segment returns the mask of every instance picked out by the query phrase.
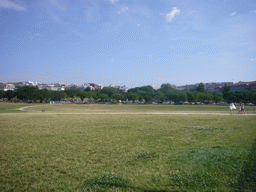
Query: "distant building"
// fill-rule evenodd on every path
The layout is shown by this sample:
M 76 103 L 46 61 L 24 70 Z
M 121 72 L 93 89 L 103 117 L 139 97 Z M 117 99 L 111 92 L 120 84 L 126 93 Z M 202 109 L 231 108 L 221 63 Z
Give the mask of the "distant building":
M 93 86 L 92 86 L 88 83 L 84 83 L 83 88 L 84 86 L 84 90 L 85 89 L 89 87 L 91 91 L 92 90 L 95 90 Z
M 0 90 L 8 91 L 9 90 L 14 90 L 15 89 L 15 85 L 7 83 L 0 83 Z
M 78 84 L 73 84 L 66 86 L 66 89 L 79 89 L 80 85 Z
M 251 91 L 255 91 L 255 87 L 256 81 L 251 81 L 253 82 L 237 82 L 239 83 L 228 85 L 231 87 L 231 91 L 246 90 Z
M 234 82 L 212 82 L 210 83 L 203 83 L 205 87 L 205 90 L 208 92 L 213 92 L 220 89 L 219 86 L 227 84 L 231 84 Z M 199 83 L 195 84 L 194 84 L 179 86 L 177 86 L 176 89 L 181 90 L 188 90 L 194 88 L 194 89 L 198 87 L 199 85 Z
M 51 85 L 47 86 L 44 88 L 50 91 L 59 91 L 58 87 L 55 87 L 54 85 Z
M 104 87 L 105 86 L 101 84 L 97 84 L 98 89 L 103 89 Z
M 238 91 L 242 90 L 255 91 L 256 89 L 256 81 L 248 82 L 241 82 L 240 80 L 240 82 L 233 84 L 225 84 L 229 86 L 230 86 L 230 90 L 233 91 Z M 225 85 L 219 85 L 221 86 L 217 86 L 216 89 L 216 90 L 221 91 L 222 91 Z
M 188 90 L 194 88 L 195 88 L 200 84 L 192 84 L 190 85 L 184 85 L 175 87 L 175 89 L 180 90 Z
M 206 91 L 208 92 L 212 92 L 216 91 L 217 88 L 218 90 L 217 86 L 224 85 L 233 84 L 233 82 L 214 82 L 210 83 L 204 83 Z
M 89 83 L 91 87 L 92 86 L 94 89 L 95 90 L 99 89 L 98 88 L 98 85 L 94 83 Z
M 125 86 L 122 86 L 118 89 L 124 92 L 126 92 L 130 89 L 124 85 Z
M 250 90 L 256 92 L 256 81 L 254 81 L 250 83 Z
M 155 90 L 159 89 L 159 87 L 153 85 L 149 85 Z

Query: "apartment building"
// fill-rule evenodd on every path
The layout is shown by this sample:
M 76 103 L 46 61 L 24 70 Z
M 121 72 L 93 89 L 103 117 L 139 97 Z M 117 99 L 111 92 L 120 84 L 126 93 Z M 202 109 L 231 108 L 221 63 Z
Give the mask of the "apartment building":
M 8 83 L 0 83 L 0 90 L 8 91 L 9 90 L 14 90 L 15 89 L 15 85 Z
M 229 87 L 230 85 L 230 90 L 233 91 L 245 90 L 252 91 L 256 91 L 256 81 L 251 81 L 253 82 L 240 82 L 233 84 L 227 84 Z M 222 88 L 226 85 L 219 85 L 221 86 L 218 86 L 217 85 L 216 90 L 221 91 L 224 89 Z
M 252 81 L 254 82 L 250 83 L 250 90 L 256 92 L 256 81 Z
M 248 82 L 238 82 L 240 83 L 231 84 L 229 85 L 231 89 L 231 91 L 246 90 L 248 90 L 249 92 L 250 88 L 250 83 Z
M 219 88 L 219 86 L 229 84 L 233 84 L 233 82 L 211 82 L 209 83 L 203 83 L 205 87 L 205 90 L 208 92 L 213 92 L 217 90 L 221 90 Z M 194 88 L 194 89 L 198 87 L 199 85 L 199 83 L 194 84 L 180 86 L 177 86 L 176 89 L 181 90 L 188 90 Z
M 125 86 L 122 86 L 118 89 L 124 92 L 126 92 L 130 89 L 124 85 Z

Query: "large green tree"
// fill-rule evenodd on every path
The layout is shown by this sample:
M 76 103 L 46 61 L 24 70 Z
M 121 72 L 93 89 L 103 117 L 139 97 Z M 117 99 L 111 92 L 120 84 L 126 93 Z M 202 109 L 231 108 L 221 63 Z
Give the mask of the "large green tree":
M 200 83 L 196 88 L 196 89 L 198 92 L 202 92 L 202 93 L 206 92 L 205 87 L 203 83 Z
M 121 100 L 125 99 L 124 98 L 124 96 L 123 95 L 119 93 L 116 93 L 112 95 L 111 98 L 118 101 Z
M 182 101 L 186 101 L 187 99 L 187 97 L 185 93 L 176 92 L 172 92 L 174 93 L 169 94 L 169 98 L 167 98 L 171 101 L 175 102 L 175 104 L 178 104 Z
M 202 102 L 202 104 L 205 100 L 205 94 L 203 92 L 199 92 L 198 94 L 197 92 L 198 101 Z
M 115 94 L 117 93 L 121 93 L 120 92 L 117 88 L 111 87 L 104 87 L 100 92 L 108 95 L 108 97 L 110 97 Z
M 0 99 L 5 98 L 5 91 L 4 90 L 0 90 Z
M 149 94 L 145 92 L 140 96 L 142 96 L 146 103 L 151 103 L 149 102 L 153 99 L 152 98 L 151 94 Z
M 67 95 L 68 97 L 73 98 L 76 96 L 78 96 L 81 91 L 78 89 L 68 89 L 64 91 Z
M 187 95 L 188 102 L 196 102 L 196 93 L 194 93 L 190 91 L 186 91 L 186 95 Z
M 10 100 L 13 99 L 15 95 L 14 93 L 15 92 L 11 90 L 7 90 L 5 94 L 5 95 L 9 101 Z
M 49 92 L 51 93 L 51 100 L 57 101 L 55 100 L 60 101 L 68 97 L 67 93 L 63 91 L 53 91 Z
M 159 90 L 163 93 L 166 94 L 168 92 L 173 90 L 174 89 L 171 84 L 167 83 L 168 84 L 162 84 Z
M 159 90 L 158 90 L 153 94 L 153 98 L 158 102 L 162 102 L 161 103 L 165 101 L 166 100 L 166 96 Z
M 17 98 L 21 100 L 29 100 L 33 101 L 38 100 L 38 91 L 39 91 L 38 87 L 30 86 L 25 86 L 18 88 L 16 91 Z
M 98 96 L 101 101 L 104 102 L 109 98 L 107 94 L 101 93 L 100 92 L 99 96 Z
M 209 101 L 213 99 L 213 94 L 209 92 L 204 93 L 205 95 L 205 100 L 209 102 Z
M 223 100 L 223 94 L 221 92 L 217 91 L 213 92 L 213 100 L 214 100 L 216 104 L 221 101 Z
M 81 91 L 77 94 L 78 98 L 79 96 L 82 101 L 83 102 L 86 97 L 86 92 L 83 92 Z
M 237 103 L 241 102 L 245 103 L 250 102 L 252 102 L 252 95 L 250 91 L 246 90 L 238 90 L 240 91 L 235 91 L 235 100 Z
M 127 93 L 127 96 L 128 100 L 133 101 L 134 104 L 136 100 L 138 100 L 139 97 L 137 93 L 134 93 L 130 92 L 132 93 Z
M 43 90 L 38 90 L 38 94 L 37 99 L 39 99 L 41 103 L 45 100 L 50 98 L 51 95 L 49 90 L 45 89 L 41 89 Z

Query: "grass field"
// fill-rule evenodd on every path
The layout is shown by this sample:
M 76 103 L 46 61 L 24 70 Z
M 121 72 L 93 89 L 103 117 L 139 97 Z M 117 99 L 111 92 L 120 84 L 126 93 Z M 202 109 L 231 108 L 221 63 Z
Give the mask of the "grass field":
M 165 113 L 177 113 L 182 112 L 187 113 L 185 112 L 200 113 L 229 113 L 229 109 L 228 106 L 204 105 L 134 105 L 130 104 L 126 105 L 122 104 L 123 105 L 113 104 L 57 104 L 53 105 L 47 104 L 39 104 L 5 103 L 1 102 L 0 105 L 0 113 L 14 113 L 18 112 L 35 113 L 41 113 L 43 109 L 48 113 L 116 113 L 120 112 L 125 113 L 152 113 L 156 112 Z M 245 112 L 249 114 L 255 114 L 256 112 L 255 106 L 245 106 Z M 24 111 L 14 110 L 25 106 Z M 233 115 L 238 113 L 238 109 L 232 111 Z
M 179 191 L 183 190 L 188 191 L 256 191 L 255 180 L 256 144 L 255 140 L 256 132 L 255 127 L 256 121 L 255 116 L 239 115 L 202 115 L 194 114 L 190 115 L 122 114 L 106 114 L 113 112 L 174 112 L 195 112 L 206 113 L 210 112 L 229 113 L 226 106 L 169 106 L 147 105 L 65 105 L 33 104 L 22 112 L 15 113 L 11 109 L 20 108 L 28 105 L 1 103 L 0 126 L 0 191 Z M 253 106 L 247 110 L 253 113 Z M 75 114 L 77 113 L 92 113 L 90 114 Z M 42 109 L 47 110 L 43 114 Z M 12 114 L 8 114 L 10 110 Z

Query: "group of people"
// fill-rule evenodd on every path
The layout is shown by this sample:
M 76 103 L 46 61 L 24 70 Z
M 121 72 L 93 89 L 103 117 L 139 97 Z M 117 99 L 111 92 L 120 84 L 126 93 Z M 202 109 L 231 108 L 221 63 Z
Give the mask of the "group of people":
M 245 114 L 244 105 L 244 103 L 240 103 L 239 105 L 239 109 L 238 114 Z M 232 110 L 237 108 L 236 107 L 232 102 L 229 106 L 230 110 L 230 114 L 231 114 Z
M 238 114 L 243 114 L 241 113 L 245 114 L 244 107 L 244 103 L 240 103 L 239 108 L 239 110 Z
M 243 114 L 241 113 L 245 114 L 244 107 L 244 103 L 240 103 L 239 105 L 239 109 L 238 114 Z M 237 108 L 236 107 L 234 104 L 235 103 L 231 103 L 229 106 L 230 112 L 231 115 L 232 110 Z

